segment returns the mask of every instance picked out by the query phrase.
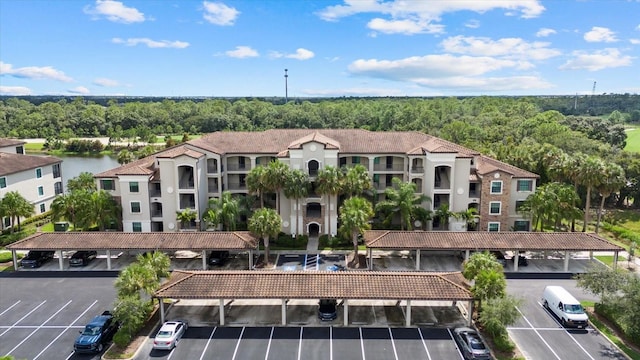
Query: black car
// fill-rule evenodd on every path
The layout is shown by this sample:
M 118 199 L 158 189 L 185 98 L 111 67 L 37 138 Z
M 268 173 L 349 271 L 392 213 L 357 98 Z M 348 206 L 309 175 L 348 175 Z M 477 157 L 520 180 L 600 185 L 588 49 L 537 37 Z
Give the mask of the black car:
M 491 251 L 491 254 L 493 254 L 497 260 L 501 265 L 506 266 L 506 260 L 503 252 L 501 251 Z
M 77 251 L 73 254 L 69 260 L 69 265 L 72 266 L 85 266 L 89 264 L 89 262 L 97 257 L 97 251 L 91 250 L 87 250 L 89 251 Z
M 49 260 L 53 259 L 55 251 L 45 251 L 31 250 L 21 261 L 21 266 L 27 268 L 37 268 L 41 266 Z
M 112 313 L 108 311 L 104 311 L 101 315 L 95 317 L 86 325 L 84 329 L 76 339 L 74 345 L 74 351 L 77 353 L 100 353 L 104 348 L 112 339 L 119 327 L 119 323 L 114 320 Z
M 525 253 L 519 253 L 518 258 L 518 266 L 528 266 L 528 260 Z M 512 257 L 512 262 L 516 261 L 515 260 L 515 256 Z
M 334 299 L 321 299 L 319 302 L 318 315 L 319 319 L 323 321 L 331 321 L 337 319 L 337 301 Z
M 216 266 L 220 266 L 224 264 L 227 260 L 229 257 L 229 251 L 211 251 L 208 258 L 208 264 L 211 265 Z

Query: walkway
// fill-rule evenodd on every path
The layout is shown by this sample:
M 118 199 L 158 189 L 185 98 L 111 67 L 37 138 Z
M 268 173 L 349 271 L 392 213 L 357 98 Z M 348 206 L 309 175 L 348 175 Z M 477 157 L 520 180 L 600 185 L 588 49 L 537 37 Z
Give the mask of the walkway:
M 312 236 L 310 236 L 308 240 L 307 248 L 307 252 L 310 253 L 317 253 L 318 251 L 319 241 L 319 237 L 317 236 L 310 237 Z

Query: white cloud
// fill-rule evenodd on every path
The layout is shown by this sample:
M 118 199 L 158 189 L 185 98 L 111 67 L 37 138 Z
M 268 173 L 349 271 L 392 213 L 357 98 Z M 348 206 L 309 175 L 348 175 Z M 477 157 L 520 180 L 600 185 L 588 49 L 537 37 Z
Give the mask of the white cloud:
M 57 70 L 50 66 L 40 67 L 28 67 L 16 68 L 14 69 L 12 65 L 0 61 L 0 75 L 8 75 L 19 78 L 40 79 L 48 79 L 69 82 L 73 81 L 72 78 L 64 74 L 64 72 Z
M 549 28 L 542 28 L 536 33 L 536 37 L 546 37 L 550 35 L 558 33 L 556 31 L 556 30 Z
M 69 93 L 85 95 L 89 94 L 90 92 L 88 88 L 81 86 L 79 86 L 68 90 Z
M 607 28 L 603 27 L 592 27 L 591 31 L 584 33 L 584 40 L 588 42 L 615 42 L 619 40 L 616 37 L 614 32 Z
M 104 78 L 96 78 L 93 82 L 94 85 L 97 85 L 103 87 L 115 87 L 120 85 L 118 81 L 110 79 Z
M 235 50 L 230 50 L 225 52 L 225 55 L 235 58 L 239 58 L 258 57 L 259 55 L 258 51 L 257 51 L 252 48 L 248 46 L 237 46 Z
M 18 86 L 4 86 L 0 85 L 0 94 L 7 95 L 17 96 L 26 95 L 31 95 L 32 93 L 30 89 L 26 87 Z
M 630 43 L 636 45 L 640 45 L 640 39 L 629 39 Z
M 510 15 L 518 12 L 522 18 L 537 18 L 545 9 L 538 0 L 508 0 L 458 1 L 416 1 L 394 0 L 390 1 L 372 0 L 344 0 L 344 4 L 340 5 L 329 6 L 316 13 L 320 18 L 326 21 L 337 21 L 341 18 L 364 13 L 382 14 L 388 16 L 387 20 L 376 17 L 367 24 L 369 28 L 386 33 L 414 34 L 419 33 L 441 33 L 444 29 L 443 25 L 435 24 L 441 21 L 441 15 L 463 11 L 472 11 L 478 13 L 499 9 L 506 11 Z
M 475 29 L 480 27 L 480 21 L 478 20 L 473 19 L 464 24 L 465 27 Z
M 426 78 L 422 79 L 415 79 L 414 82 L 422 86 L 443 88 L 472 91 L 511 91 L 520 90 L 543 89 L 554 87 L 552 84 L 535 76 L 490 77 L 467 77 L 462 76 L 458 77 L 451 77 L 439 79 Z
M 233 25 L 240 13 L 237 9 L 228 6 L 222 3 L 216 2 L 212 2 L 204 1 L 203 4 L 205 13 L 203 14 L 204 19 L 213 24 L 223 26 Z
M 122 2 L 109 0 L 96 0 L 95 7 L 87 6 L 84 8 L 84 12 L 92 16 L 97 19 L 104 17 L 110 21 L 125 23 L 145 22 L 145 17 L 143 13 L 132 7 L 126 7 Z
M 618 49 L 612 48 L 609 48 L 597 51 L 593 53 L 589 53 L 582 51 L 574 51 L 572 54 L 574 58 L 569 60 L 559 68 L 565 70 L 574 70 L 585 69 L 591 71 L 596 71 L 608 68 L 627 66 L 631 65 L 633 57 L 627 55 L 623 55 Z
M 334 89 L 306 89 L 301 92 L 309 96 L 322 96 L 329 97 L 352 96 L 401 96 L 406 94 L 397 89 L 379 88 L 373 88 L 366 87 L 362 88 L 356 88 Z
M 130 39 L 113 38 L 112 42 L 116 44 L 123 44 L 127 46 L 135 46 L 139 44 L 143 44 L 150 48 L 179 48 L 181 49 L 190 46 L 189 42 L 162 40 L 158 41 L 147 38 L 128 38 Z
M 275 51 L 270 53 L 270 57 L 275 58 L 283 58 L 281 57 L 301 60 L 307 60 L 312 58 L 316 55 L 312 51 L 302 48 L 298 48 L 295 53 L 290 54 L 286 54 L 280 53 Z
M 561 54 L 560 50 L 549 48 L 549 42 L 528 42 L 520 38 L 502 38 L 495 41 L 484 37 L 474 37 L 456 36 L 445 39 L 440 44 L 446 52 L 471 55 L 474 56 L 498 56 L 506 58 L 530 59 L 535 60 L 542 60 L 557 56 Z

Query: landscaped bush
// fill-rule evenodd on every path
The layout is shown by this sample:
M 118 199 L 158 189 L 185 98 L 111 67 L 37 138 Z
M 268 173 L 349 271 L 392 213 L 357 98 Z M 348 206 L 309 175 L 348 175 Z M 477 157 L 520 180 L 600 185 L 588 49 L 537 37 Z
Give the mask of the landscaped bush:
M 0 237 L 0 246 L 5 246 L 25 238 L 36 233 L 36 228 L 34 227 L 30 227 L 14 233 L 10 233 L 10 232 L 1 236 Z
M 13 260 L 12 253 L 13 252 L 7 251 L 4 251 L 0 252 L 0 263 L 5 263 Z M 22 258 L 24 255 L 20 253 L 16 254 L 16 255 L 18 259 Z
M 515 345 L 513 344 L 509 338 L 508 333 L 507 335 L 506 333 L 499 336 L 493 337 L 493 341 L 497 350 L 504 352 L 513 352 L 515 349 Z

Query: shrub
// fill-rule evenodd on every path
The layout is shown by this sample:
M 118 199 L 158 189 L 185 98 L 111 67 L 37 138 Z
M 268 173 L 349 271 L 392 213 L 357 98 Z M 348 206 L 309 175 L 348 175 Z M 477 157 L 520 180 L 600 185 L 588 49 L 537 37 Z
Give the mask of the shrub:
M 506 333 L 499 336 L 493 338 L 493 341 L 497 350 L 504 352 L 513 352 L 515 349 L 515 345 L 510 341 L 509 337 Z
M 113 338 L 113 342 L 119 347 L 123 348 L 127 346 L 131 341 L 132 340 L 132 336 L 128 331 L 123 328 L 120 328 L 116 333 Z

